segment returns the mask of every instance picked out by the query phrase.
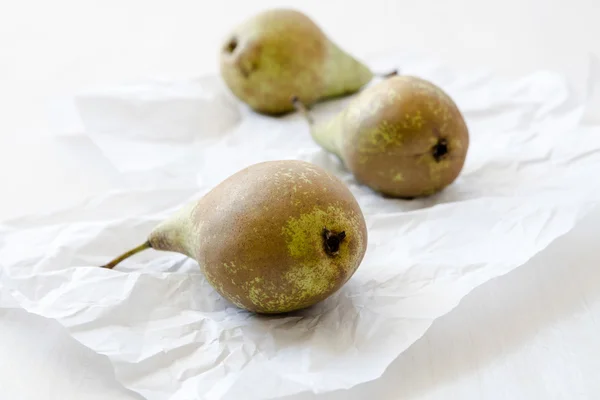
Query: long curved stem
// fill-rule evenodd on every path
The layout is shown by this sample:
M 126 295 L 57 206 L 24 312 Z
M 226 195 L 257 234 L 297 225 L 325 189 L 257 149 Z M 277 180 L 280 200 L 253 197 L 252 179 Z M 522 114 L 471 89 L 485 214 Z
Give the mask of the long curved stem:
M 149 241 L 147 241 L 141 245 L 134 248 L 121 255 L 102 267 L 102 268 L 106 268 L 111 269 L 124 260 L 140 252 L 150 248 L 152 247 Z

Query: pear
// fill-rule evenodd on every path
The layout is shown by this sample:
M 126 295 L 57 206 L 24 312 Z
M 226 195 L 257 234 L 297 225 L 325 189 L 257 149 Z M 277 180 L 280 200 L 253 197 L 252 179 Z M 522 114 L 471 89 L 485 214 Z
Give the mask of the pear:
M 368 239 L 365 221 L 357 201 L 349 190 L 339 179 L 313 164 L 295 160 L 264 162 L 252 165 L 230 176 L 200 198 L 186 205 L 152 230 L 145 243 L 131 250 L 104 266 L 111 269 L 125 259 L 145 249 L 178 252 L 196 260 L 209 283 L 225 298 L 238 307 L 257 313 L 282 313 L 306 308 L 327 298 L 343 286 L 360 266 L 365 253 Z
M 296 96 L 305 104 L 309 105 L 328 98 L 337 97 L 356 92 L 372 79 L 373 74 L 369 68 L 333 43 L 311 19 L 301 12 L 292 9 L 279 8 L 268 10 L 257 14 L 233 29 L 222 46 L 220 56 L 220 69 L 222 78 L 233 94 L 259 113 L 275 115 L 295 110 L 290 103 L 291 96 Z
M 304 113 L 309 123 L 313 139 L 326 150 L 336 155 L 359 182 L 386 196 L 400 198 L 413 198 L 431 195 L 442 190 L 456 180 L 464 165 L 469 144 L 469 134 L 467 125 L 458 107 L 448 94 L 431 82 L 415 76 L 392 76 L 369 87 L 356 96 L 345 109 L 326 122 L 315 124 L 301 100 L 293 99 L 297 108 Z

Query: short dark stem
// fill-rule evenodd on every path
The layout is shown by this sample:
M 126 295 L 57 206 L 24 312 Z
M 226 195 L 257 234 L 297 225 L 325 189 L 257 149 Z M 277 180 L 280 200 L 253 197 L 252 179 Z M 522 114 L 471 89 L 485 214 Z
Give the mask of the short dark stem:
M 393 70 L 387 73 L 381 73 L 375 75 L 377 76 L 384 79 L 399 75 L 399 71 L 396 69 Z
M 297 96 L 293 96 L 291 100 L 296 110 L 300 112 L 305 118 L 307 121 L 309 125 L 313 125 L 314 121 L 307 108 L 299 99 Z
M 343 240 L 345 239 L 346 235 L 344 231 L 337 233 L 329 230 L 325 228 L 323 231 L 324 246 L 326 253 L 332 256 L 338 254 L 340 246 Z
M 124 260 L 144 250 L 148 249 L 152 247 L 149 241 L 146 241 L 146 242 L 139 246 L 132 249 L 118 257 L 102 267 L 102 268 L 106 268 L 111 269 Z

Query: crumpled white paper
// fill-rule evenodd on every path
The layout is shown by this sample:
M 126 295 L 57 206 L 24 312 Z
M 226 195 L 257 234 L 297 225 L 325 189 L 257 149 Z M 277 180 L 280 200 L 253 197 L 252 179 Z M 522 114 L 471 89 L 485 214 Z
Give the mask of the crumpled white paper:
M 174 162 L 191 153 L 195 146 L 204 146 L 219 139 L 223 134 L 238 124 L 241 117 L 238 107 L 233 98 L 227 91 L 222 81 L 211 76 L 191 80 L 169 81 L 164 79 L 146 82 L 140 82 L 113 87 L 90 90 L 75 97 L 74 104 L 80 121 L 94 142 L 105 154 L 110 161 L 122 172 L 144 171 L 164 166 Z
M 113 366 L 107 357 L 98 354 L 76 340 L 56 321 L 32 314 L 22 309 L 14 299 L 10 300 L 10 296 L 6 291 L 0 294 L 3 306 L 0 310 L 0 318 L 2 329 L 0 329 L 0 366 L 0 392 L 3 399 L 35 400 L 40 399 L 70 399 L 101 400 L 109 398 L 116 400 L 144 400 L 139 394 L 126 389 L 116 381 Z M 11 300 L 14 306 L 10 306 Z
M 203 108 L 201 104 L 179 107 L 184 92 L 204 93 L 181 83 L 166 86 L 148 82 L 141 90 L 113 89 L 75 99 L 87 133 L 123 173 L 146 171 L 149 176 L 167 170 L 196 177 L 197 187 L 161 189 L 160 178 L 152 186 L 112 192 L 71 209 L 9 221 L 0 226 L 0 292 L 10 293 L 10 302 L 0 295 L 0 308 L 19 306 L 32 313 L 59 321 L 76 340 L 112 361 L 118 382 L 150 400 L 217 399 L 270 399 L 303 392 L 324 393 L 379 378 L 389 364 L 428 329 L 433 320 L 451 311 L 474 287 L 517 268 L 566 233 L 600 201 L 600 127 L 593 124 L 586 102 L 575 99 L 561 75 L 543 71 L 515 80 L 501 79 L 484 72 L 458 73 L 426 58 L 402 54 L 369 60 L 379 70 L 401 67 L 403 73 L 420 75 L 442 86 L 457 102 L 470 126 L 471 144 L 465 168 L 457 181 L 443 192 L 429 198 L 410 201 L 384 199 L 354 181 L 337 160 L 312 142 L 303 119 L 295 113 L 279 119 L 256 115 L 221 92 L 213 91 L 202 102 L 211 111 L 197 115 L 191 110 Z M 222 299 L 207 283 L 195 262 L 179 254 L 148 251 L 123 263 L 117 271 L 96 268 L 127 248 L 141 243 L 153 226 L 189 200 L 203 194 L 232 173 L 258 161 L 288 158 L 308 160 L 334 172 L 348 184 L 364 211 L 369 231 L 369 248 L 360 269 L 343 289 L 314 308 L 284 316 L 266 317 L 243 312 Z M 325 119 L 342 108 L 349 98 L 317 105 L 314 110 L 315 119 Z M 136 154 L 122 149 L 127 141 L 132 147 L 147 146 L 153 150 Z M 171 125 L 174 135 L 165 134 Z

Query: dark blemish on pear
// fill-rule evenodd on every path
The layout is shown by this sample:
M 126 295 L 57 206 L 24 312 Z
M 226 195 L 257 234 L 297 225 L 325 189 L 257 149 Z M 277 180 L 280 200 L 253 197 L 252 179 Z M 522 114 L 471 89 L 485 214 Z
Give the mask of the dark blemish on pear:
M 337 233 L 331 231 L 324 227 L 323 234 L 325 252 L 329 255 L 332 256 L 336 255 L 339 251 L 340 246 L 342 242 L 346 236 L 345 231 Z
M 247 79 L 248 78 L 249 78 L 251 74 L 257 70 L 259 66 L 256 62 L 253 62 L 249 65 L 239 64 L 239 70 L 243 77 Z
M 439 162 L 446 157 L 449 151 L 448 146 L 448 141 L 444 138 L 442 138 L 438 140 L 438 142 L 432 147 L 431 152 L 432 150 L 432 155 L 436 162 Z
M 238 41 L 236 37 L 234 36 L 228 41 L 225 48 L 226 52 L 231 53 L 233 53 L 236 49 L 238 45 Z

